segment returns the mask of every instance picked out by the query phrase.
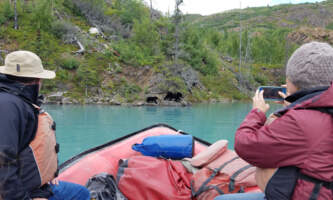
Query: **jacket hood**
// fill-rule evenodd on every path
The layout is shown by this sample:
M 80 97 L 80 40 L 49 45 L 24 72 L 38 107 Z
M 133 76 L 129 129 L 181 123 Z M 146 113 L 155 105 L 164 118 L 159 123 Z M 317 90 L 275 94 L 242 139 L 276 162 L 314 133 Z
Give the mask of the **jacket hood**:
M 30 85 L 25 85 L 21 83 L 8 79 L 5 75 L 1 74 L 0 75 L 0 87 L 4 88 L 13 92 L 21 96 L 22 96 L 31 102 L 35 104 L 39 103 L 38 102 L 39 86 L 38 84 Z

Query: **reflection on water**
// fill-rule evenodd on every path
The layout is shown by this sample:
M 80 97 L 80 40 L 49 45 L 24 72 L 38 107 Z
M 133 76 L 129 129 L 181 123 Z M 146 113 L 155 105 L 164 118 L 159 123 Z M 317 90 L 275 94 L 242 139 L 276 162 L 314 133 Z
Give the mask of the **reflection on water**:
M 114 139 L 158 123 L 164 123 L 212 143 L 220 139 L 225 139 L 229 140 L 229 147 L 233 149 L 234 139 L 234 133 L 246 115 L 251 109 L 251 104 L 247 103 L 227 103 L 225 104 L 206 104 L 189 107 L 131 107 L 109 106 L 87 105 L 88 106 L 68 105 L 64 106 L 50 105 L 45 106 L 46 110 L 50 113 L 57 123 L 57 138 L 61 147 L 60 154 L 60 163 L 79 153 L 87 149 L 107 142 Z M 278 106 L 272 106 L 274 110 Z

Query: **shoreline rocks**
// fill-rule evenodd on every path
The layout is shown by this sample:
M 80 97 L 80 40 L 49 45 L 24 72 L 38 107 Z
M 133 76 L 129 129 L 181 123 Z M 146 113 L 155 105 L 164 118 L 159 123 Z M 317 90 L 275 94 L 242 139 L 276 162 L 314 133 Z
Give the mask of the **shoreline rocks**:
M 138 100 L 130 103 L 128 102 L 124 102 L 118 98 L 102 97 L 93 97 L 85 98 L 82 100 L 75 99 L 70 97 L 64 97 L 62 92 L 58 92 L 58 93 L 53 94 L 45 98 L 44 104 L 52 105 L 56 104 L 57 105 L 99 105 L 122 106 L 132 106 L 134 107 L 147 106 L 174 107 L 184 107 L 191 106 L 196 104 L 205 103 L 212 104 L 219 103 L 223 103 L 234 102 L 234 100 L 222 99 L 211 99 L 207 101 L 199 102 L 189 102 L 184 100 L 178 101 L 180 102 L 174 101 L 161 100 L 156 103 L 150 102 L 146 102 L 142 100 Z
M 44 100 L 44 104 L 70 105 L 80 104 L 83 105 L 100 105 L 123 106 L 155 106 L 178 107 L 183 107 L 190 106 L 193 104 L 208 103 L 212 104 L 216 103 L 220 103 L 233 102 L 233 100 L 226 99 L 222 98 L 215 99 L 215 98 L 204 101 L 199 101 L 197 102 L 189 100 L 183 94 L 179 93 L 174 93 L 170 92 L 157 94 L 145 94 L 143 97 L 131 100 L 126 99 L 120 95 L 116 94 L 112 96 L 108 95 L 101 95 L 101 93 L 96 93 L 96 95 L 88 97 L 80 97 L 76 98 L 68 95 L 69 91 L 58 91 L 46 96 Z

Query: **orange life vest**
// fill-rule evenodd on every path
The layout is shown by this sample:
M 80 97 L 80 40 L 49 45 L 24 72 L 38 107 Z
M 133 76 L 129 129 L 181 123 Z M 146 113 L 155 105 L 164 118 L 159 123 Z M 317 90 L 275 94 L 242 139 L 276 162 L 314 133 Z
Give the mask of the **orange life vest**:
M 41 185 L 42 185 L 50 181 L 57 176 L 58 168 L 58 159 L 57 154 L 59 151 L 59 146 L 56 141 L 55 128 L 55 123 L 52 118 L 49 114 L 38 107 L 34 106 L 39 110 L 37 131 L 35 137 L 29 145 L 32 150 L 36 164 L 37 165 L 41 181 Z
M 24 149 L 20 152 L 18 158 L 19 162 L 19 175 L 21 179 L 22 183 L 22 189 L 25 190 L 30 191 L 41 186 L 50 181 L 58 175 L 58 159 L 57 154 L 59 151 L 59 146 L 56 141 L 56 134 L 55 136 L 56 125 L 51 116 L 46 112 L 38 106 L 34 104 L 28 99 L 21 95 L 7 88 L 1 87 L 0 91 L 6 92 L 13 95 L 18 97 L 38 111 L 38 124 L 36 133 L 34 139 L 30 143 L 28 147 Z
M 255 167 L 252 166 L 237 156 L 235 152 L 227 149 L 227 141 L 221 140 L 208 147 L 205 151 L 201 152 L 196 156 L 189 160 L 194 167 L 203 167 L 193 175 L 191 182 L 191 186 L 193 199 L 200 200 L 213 200 L 217 196 L 222 194 L 243 192 L 251 190 L 253 190 L 249 188 L 256 186 L 254 175 L 255 171 Z

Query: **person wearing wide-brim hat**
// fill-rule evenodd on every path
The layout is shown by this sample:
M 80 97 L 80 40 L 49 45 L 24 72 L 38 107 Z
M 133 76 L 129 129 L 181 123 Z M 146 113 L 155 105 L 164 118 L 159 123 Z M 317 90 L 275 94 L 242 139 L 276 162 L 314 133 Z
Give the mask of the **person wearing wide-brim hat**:
M 0 153 L 0 199 L 7 200 L 17 199 L 24 200 L 33 199 L 37 200 L 48 199 L 78 199 L 86 200 L 90 199 L 88 190 L 82 186 L 76 184 L 58 181 L 54 179 L 57 168 L 57 154 L 55 136 L 55 128 L 52 118 L 48 115 L 39 114 L 41 102 L 38 97 L 42 79 L 52 79 L 56 77 L 55 72 L 44 69 L 41 59 L 34 53 L 27 51 L 15 51 L 6 55 L 4 66 L 0 66 Z M 49 120 L 40 120 L 41 116 Z M 45 144 L 54 144 L 54 146 L 48 146 Z

